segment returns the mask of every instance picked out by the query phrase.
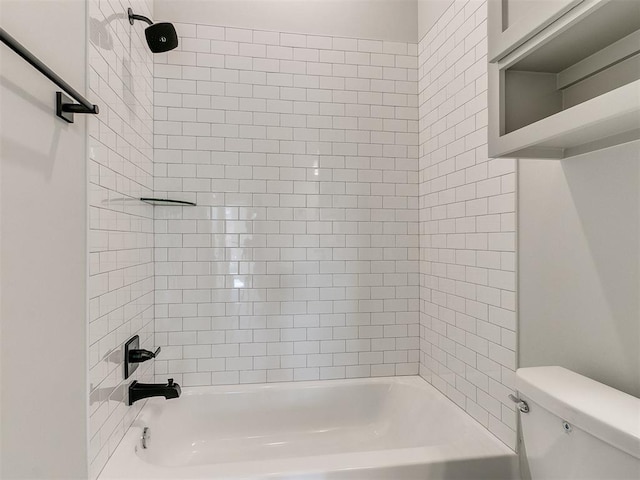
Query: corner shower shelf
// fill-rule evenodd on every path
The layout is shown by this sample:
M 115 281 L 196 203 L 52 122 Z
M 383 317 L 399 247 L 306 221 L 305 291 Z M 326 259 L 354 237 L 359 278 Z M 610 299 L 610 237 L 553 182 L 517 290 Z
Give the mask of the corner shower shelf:
M 150 198 L 144 197 L 139 199 L 146 203 L 156 206 L 197 206 L 197 203 L 182 200 L 178 200 L 157 198 Z
M 531 38 L 489 65 L 489 156 L 495 157 L 544 158 L 561 159 L 640 139 L 640 2 L 613 2 L 602 0 L 583 0 L 572 9 Z

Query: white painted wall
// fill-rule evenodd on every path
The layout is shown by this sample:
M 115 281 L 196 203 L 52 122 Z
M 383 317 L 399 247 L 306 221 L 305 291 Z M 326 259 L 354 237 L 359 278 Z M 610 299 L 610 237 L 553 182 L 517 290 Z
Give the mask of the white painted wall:
M 520 366 L 560 365 L 636 396 L 640 396 L 640 227 L 640 143 L 637 142 L 559 162 L 544 160 L 521 160 L 519 173 L 520 329 Z
M 364 38 L 415 43 L 417 39 L 417 0 L 180 0 L 155 0 L 155 14 L 157 20 L 188 23 L 196 23 L 309 34 Z
M 54 115 L 56 87 L 5 46 L 0 44 L 0 235 L 2 246 L 0 263 L 1 373 L 1 459 L 0 478 L 85 478 L 87 473 L 86 304 L 86 201 L 85 120 L 80 114 L 71 126 Z M 85 89 L 85 2 L 12 1 L 4 0 L 0 4 L 0 24 L 80 92 Z

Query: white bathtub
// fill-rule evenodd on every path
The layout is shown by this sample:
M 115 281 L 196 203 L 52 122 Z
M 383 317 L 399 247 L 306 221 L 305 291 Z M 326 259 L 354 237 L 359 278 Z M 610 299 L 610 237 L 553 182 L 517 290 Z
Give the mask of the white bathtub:
M 420 377 L 385 378 L 217 387 L 184 388 L 181 398 L 174 400 L 150 399 L 101 474 L 100 479 L 235 479 L 258 478 L 281 479 L 517 479 L 517 462 L 515 454 Z M 149 427 L 151 439 L 147 449 L 142 448 L 141 439 L 143 427 Z

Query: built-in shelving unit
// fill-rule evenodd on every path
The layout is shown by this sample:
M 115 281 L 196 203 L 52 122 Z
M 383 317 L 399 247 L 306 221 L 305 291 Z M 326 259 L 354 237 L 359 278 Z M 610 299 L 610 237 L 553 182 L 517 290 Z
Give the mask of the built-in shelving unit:
M 561 159 L 635 140 L 640 138 L 640 1 L 616 0 L 583 0 L 572 3 L 572 7 L 531 37 L 529 31 L 521 33 L 528 39 L 505 52 L 499 42 L 493 42 L 495 49 L 488 55 L 497 59 L 489 65 L 489 154 L 493 157 L 528 157 Z M 494 0 L 490 15 L 500 15 L 496 4 L 515 0 Z M 494 19 L 490 24 L 489 35 L 498 22 Z
M 488 39 L 489 61 L 496 61 L 535 35 L 578 4 L 584 0 L 489 0 L 488 7 L 489 32 Z

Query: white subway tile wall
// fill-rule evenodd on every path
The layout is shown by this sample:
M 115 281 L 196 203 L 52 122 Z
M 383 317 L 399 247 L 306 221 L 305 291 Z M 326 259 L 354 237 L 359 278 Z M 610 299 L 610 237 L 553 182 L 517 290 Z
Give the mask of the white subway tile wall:
M 153 381 L 153 362 L 144 363 L 127 383 L 123 381 L 122 345 L 131 335 L 139 334 L 143 348 L 153 348 L 153 307 L 154 293 L 153 240 L 153 207 L 142 203 L 138 199 L 153 192 L 153 130 L 152 113 L 153 91 L 153 59 L 144 39 L 144 25 L 130 26 L 126 18 L 126 10 L 129 5 L 138 13 L 152 17 L 152 0 L 139 0 L 123 3 L 117 0 L 92 0 L 88 3 L 89 25 L 89 81 L 88 98 L 100 107 L 100 115 L 89 117 L 88 158 L 89 248 L 89 344 L 90 428 L 90 478 L 96 478 L 138 412 L 143 401 L 129 408 L 126 404 L 128 383 L 132 380 Z
M 188 386 L 418 374 L 419 357 L 419 291 L 417 45 L 373 40 L 303 35 L 195 24 L 176 24 L 181 43 L 179 49 L 155 57 L 154 105 L 155 195 L 197 202 L 197 207 L 155 207 L 155 336 L 164 353 L 156 362 L 156 380 L 172 377 Z
M 419 106 L 420 140 L 419 173 L 420 257 L 420 374 L 509 446 L 516 448 L 516 415 L 507 395 L 513 391 L 516 362 L 516 161 L 509 159 L 489 159 L 487 152 L 487 9 L 485 0 L 456 0 L 419 43 Z
M 486 2 L 457 0 L 418 45 L 362 39 L 315 36 L 178 23 L 179 49 L 152 57 L 143 39 L 143 28 L 107 19 L 129 6 L 115 1 L 90 1 L 90 95 L 103 111 L 89 126 L 90 283 L 89 320 L 91 479 L 97 476 L 140 408 L 126 406 L 126 385 L 122 377 L 121 344 L 137 332 L 145 348 L 164 347 L 160 359 L 142 365 L 134 379 L 163 381 L 172 376 L 185 386 L 420 374 L 511 447 L 515 446 L 515 414 L 506 397 L 512 391 L 515 360 L 515 161 L 488 159 L 486 147 Z M 198 202 L 198 207 L 150 207 L 136 198 L 151 195 Z M 138 0 L 130 6 L 144 15 L 152 16 L 152 1 Z

